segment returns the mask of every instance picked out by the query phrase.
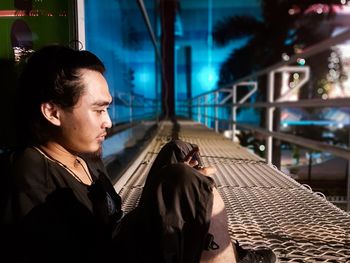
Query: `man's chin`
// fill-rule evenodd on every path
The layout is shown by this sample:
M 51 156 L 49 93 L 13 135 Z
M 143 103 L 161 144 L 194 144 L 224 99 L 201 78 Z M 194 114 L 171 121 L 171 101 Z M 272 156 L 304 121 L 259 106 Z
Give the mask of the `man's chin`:
M 93 150 L 84 152 L 83 154 L 90 157 L 92 159 L 101 159 L 102 157 L 102 145 L 100 145 L 97 150 Z

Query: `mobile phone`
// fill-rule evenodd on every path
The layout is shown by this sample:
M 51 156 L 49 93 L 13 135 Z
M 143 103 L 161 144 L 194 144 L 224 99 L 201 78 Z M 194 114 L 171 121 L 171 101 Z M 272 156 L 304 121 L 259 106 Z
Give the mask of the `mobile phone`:
M 200 169 L 204 167 L 202 159 L 200 155 L 199 151 L 196 151 L 192 156 L 192 160 L 195 161 L 197 161 L 198 164 L 193 168 Z

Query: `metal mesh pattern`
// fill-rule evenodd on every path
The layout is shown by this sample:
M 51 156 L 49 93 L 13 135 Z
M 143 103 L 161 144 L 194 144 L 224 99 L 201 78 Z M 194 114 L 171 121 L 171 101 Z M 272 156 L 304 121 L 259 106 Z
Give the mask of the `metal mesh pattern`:
M 217 172 L 214 176 L 218 189 L 225 203 L 228 216 L 230 236 L 234 240 L 238 240 L 243 247 L 248 248 L 270 247 L 276 254 L 280 262 L 350 262 L 350 215 L 341 210 L 316 193 L 301 185 L 275 168 L 266 164 L 262 159 L 240 146 L 202 126 L 191 122 L 181 123 L 179 137 L 183 140 L 199 145 L 204 164 L 216 167 Z M 153 141 L 149 151 L 120 192 L 123 202 L 123 208 L 125 212 L 129 212 L 137 205 L 147 173 L 158 153 L 164 144 L 171 139 L 172 129 L 171 123 L 165 123 L 158 135 Z
M 274 188 L 274 187 L 283 188 L 299 188 L 301 184 L 299 184 L 276 169 L 269 166 L 261 162 L 245 161 L 238 161 L 216 158 L 204 158 L 204 163 L 217 168 L 217 173 L 213 176 L 218 186 L 227 186 L 240 187 L 244 188 L 249 187 Z
M 208 140 L 210 139 L 191 138 L 187 136 L 180 136 L 181 140 L 196 144 L 200 147 L 201 156 L 206 157 L 204 156 L 211 157 L 223 157 L 242 160 L 250 160 L 263 161 L 263 159 L 256 155 L 251 154 L 246 148 L 244 148 L 237 144 L 232 143 L 229 139 L 225 139 L 217 140 L 219 139 Z
M 123 187 L 119 193 L 123 201 L 122 206 L 122 211 L 123 209 L 124 213 L 127 213 L 134 209 L 138 204 L 140 196 L 142 192 L 142 187 L 133 187 L 127 188 L 129 187 Z
M 222 196 L 227 207 L 230 234 L 233 239 L 237 239 L 245 247 L 271 247 L 279 257 L 281 262 L 348 262 L 350 259 L 350 219 L 349 215 L 343 212 L 319 196 L 305 189 L 295 189 L 265 188 L 253 187 L 249 188 L 233 187 L 219 187 L 218 189 Z

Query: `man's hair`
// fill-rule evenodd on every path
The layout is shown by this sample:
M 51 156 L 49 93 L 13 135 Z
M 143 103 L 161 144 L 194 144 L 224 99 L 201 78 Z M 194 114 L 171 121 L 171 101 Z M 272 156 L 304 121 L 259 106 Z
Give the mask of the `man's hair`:
M 29 58 L 23 70 L 19 80 L 17 114 L 19 137 L 19 143 L 22 144 L 40 145 L 45 143 L 56 134 L 57 128 L 45 119 L 41 111 L 41 104 L 47 102 L 53 103 L 66 110 L 71 110 L 76 104 L 84 91 L 84 84 L 81 77 L 82 75 L 81 70 L 84 69 L 94 70 L 103 74 L 105 70 L 103 63 L 95 55 L 88 51 L 79 51 L 66 47 L 58 45 L 49 45 L 33 53 Z

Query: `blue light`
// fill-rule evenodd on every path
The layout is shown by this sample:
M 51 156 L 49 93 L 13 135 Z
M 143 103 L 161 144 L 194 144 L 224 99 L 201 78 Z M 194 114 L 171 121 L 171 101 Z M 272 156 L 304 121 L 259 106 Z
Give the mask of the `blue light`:
M 145 72 L 140 72 L 138 75 L 137 73 L 139 82 L 144 83 L 148 83 L 146 82 L 150 81 L 150 76 L 149 72 L 143 71 Z
M 215 87 L 216 84 L 218 80 L 218 76 L 215 69 L 211 67 L 205 67 L 201 69 L 198 75 L 198 80 L 200 84 L 202 89 L 209 90 Z
M 136 68 L 135 66 L 135 71 L 134 75 L 135 79 L 133 83 L 134 87 L 134 92 L 138 94 L 140 94 L 148 98 L 154 98 L 155 94 L 155 90 L 154 88 L 156 84 L 155 83 L 154 71 L 153 71 L 147 67 Z
M 281 123 L 285 128 L 286 124 L 288 126 L 334 126 L 338 124 L 334 121 L 322 120 L 300 120 L 298 121 L 281 121 Z

